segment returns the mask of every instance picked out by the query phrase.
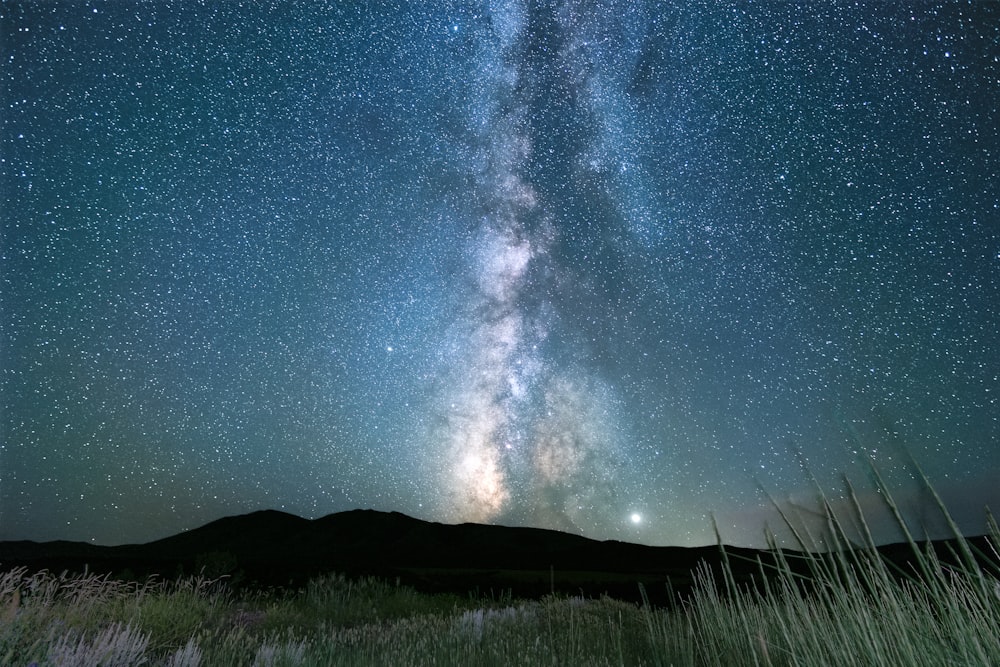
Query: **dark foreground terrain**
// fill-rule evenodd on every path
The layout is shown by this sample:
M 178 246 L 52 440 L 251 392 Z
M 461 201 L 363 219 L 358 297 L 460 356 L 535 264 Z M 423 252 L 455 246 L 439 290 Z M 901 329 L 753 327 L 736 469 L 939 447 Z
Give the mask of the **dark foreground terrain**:
M 228 576 L 234 586 L 295 587 L 322 573 L 337 572 L 353 576 L 370 575 L 394 579 L 426 592 L 447 592 L 538 597 L 553 592 L 638 599 L 640 582 L 654 599 L 667 597 L 669 589 L 680 595 L 690 590 L 698 566 L 721 573 L 723 555 L 719 547 L 688 548 L 647 546 L 613 541 L 599 541 L 551 530 L 471 524 L 449 525 L 418 520 L 402 514 L 353 509 L 311 521 L 284 512 L 268 510 L 217 520 L 201 527 L 146 544 L 109 547 L 62 541 L 42 543 L 26 541 L 0 542 L 0 571 L 23 565 L 33 570 L 107 573 L 126 579 L 201 573 L 208 577 Z M 747 580 L 761 572 L 757 561 L 774 563 L 774 553 L 726 546 L 728 569 L 736 580 Z M 907 571 L 914 558 L 909 545 L 880 546 L 879 553 Z M 955 542 L 942 540 L 931 545 L 944 561 L 955 559 Z M 973 538 L 967 542 L 989 553 L 985 539 Z M 795 552 L 786 552 L 795 567 Z

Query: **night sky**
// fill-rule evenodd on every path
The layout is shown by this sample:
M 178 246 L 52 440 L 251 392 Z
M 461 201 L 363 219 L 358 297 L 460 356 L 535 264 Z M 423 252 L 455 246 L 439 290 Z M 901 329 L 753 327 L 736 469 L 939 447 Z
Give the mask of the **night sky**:
M 992 2 L 453 1 L 413 2 L 184 2 L 2 2 L 2 264 L 0 268 L 0 539 L 68 539 L 110 544 L 153 540 L 225 516 L 271 507 L 311 518 L 354 508 L 397 510 L 427 520 L 537 526 L 649 544 L 694 545 L 714 542 L 713 518 L 727 543 L 760 545 L 779 505 L 809 523 L 817 484 L 843 510 L 848 478 L 880 541 L 894 539 L 868 461 L 880 471 L 916 532 L 942 528 L 916 470 L 919 465 L 967 533 L 983 532 L 986 504 L 1000 508 L 1000 5 Z

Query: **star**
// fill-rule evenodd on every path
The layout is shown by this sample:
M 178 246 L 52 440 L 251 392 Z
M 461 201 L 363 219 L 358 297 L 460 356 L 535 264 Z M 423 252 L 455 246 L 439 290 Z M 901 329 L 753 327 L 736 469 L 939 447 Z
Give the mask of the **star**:
M 0 539 L 81 539 L 103 544 L 151 540 L 230 514 L 279 507 L 310 517 L 360 507 L 398 511 L 434 521 L 476 521 L 555 528 L 605 540 L 629 535 L 652 544 L 714 544 L 713 516 L 732 544 L 765 545 L 764 527 L 781 520 L 768 498 L 807 509 L 816 485 L 838 499 L 849 479 L 863 507 L 880 508 L 869 457 L 899 497 L 901 513 L 934 533 L 910 462 L 923 468 L 964 532 L 984 532 L 986 504 L 998 510 L 1000 358 L 1000 167 L 996 82 L 998 6 L 994 3 L 739 3 L 601 0 L 599 12 L 565 2 L 417 3 L 302 3 L 301 11 L 275 12 L 268 3 L 157 3 L 123 0 L 81 14 L 72 2 L 14 3 L 0 15 L 2 38 L 10 42 L 0 160 L 2 280 L 0 284 Z M 876 541 L 901 539 L 898 528 L 878 526 Z M 238 40 L 220 26 L 254 27 Z

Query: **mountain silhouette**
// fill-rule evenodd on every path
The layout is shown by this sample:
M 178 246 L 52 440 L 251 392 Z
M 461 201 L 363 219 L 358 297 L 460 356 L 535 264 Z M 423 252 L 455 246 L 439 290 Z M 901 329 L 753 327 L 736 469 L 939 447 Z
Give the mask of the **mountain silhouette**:
M 355 510 L 337 513 L 311 520 L 271 509 L 216 520 L 200 527 L 148 543 L 108 547 L 65 541 L 39 543 L 27 541 L 0 542 L 0 571 L 21 565 L 36 570 L 104 573 L 141 578 L 155 574 L 167 578 L 182 574 L 227 575 L 242 584 L 265 587 L 297 586 L 318 575 L 331 572 L 388 577 L 426 591 L 509 593 L 532 598 L 554 591 L 595 596 L 605 594 L 628 599 L 637 599 L 641 582 L 654 598 L 664 598 L 668 589 L 680 594 L 690 589 L 699 564 L 708 571 L 721 572 L 722 563 L 720 547 L 657 547 L 614 541 L 600 541 L 552 530 L 465 523 L 454 525 L 419 520 L 397 512 Z M 747 580 L 760 571 L 757 561 L 774 562 L 769 552 L 727 546 L 728 566 L 737 580 Z M 904 567 L 912 549 L 890 544 L 879 551 Z M 955 549 L 946 540 L 934 547 L 945 557 Z

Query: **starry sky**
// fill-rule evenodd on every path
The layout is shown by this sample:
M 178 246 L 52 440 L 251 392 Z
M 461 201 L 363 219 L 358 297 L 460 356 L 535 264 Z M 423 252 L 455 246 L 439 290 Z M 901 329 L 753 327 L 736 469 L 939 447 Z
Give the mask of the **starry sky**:
M 110 544 L 153 540 L 228 515 L 272 507 L 312 518 L 356 507 L 399 511 L 427 520 L 527 525 L 658 545 L 714 544 L 713 518 L 724 542 L 757 546 L 781 507 L 809 523 L 818 486 L 836 508 L 849 507 L 848 480 L 880 541 L 897 539 L 868 462 L 880 472 L 916 532 L 942 528 L 917 472 L 922 469 L 966 533 L 983 532 L 986 505 L 1000 506 L 1000 3 L 984 2 L 438 0 L 423 1 L 0 2 L 2 219 L 0 290 L 0 539 L 68 539 Z

